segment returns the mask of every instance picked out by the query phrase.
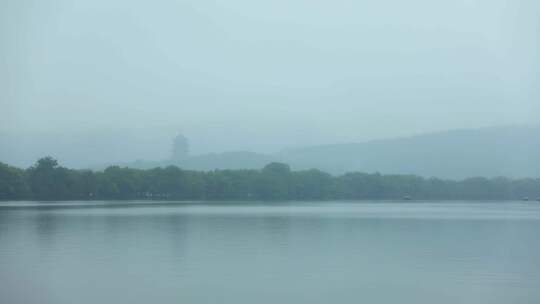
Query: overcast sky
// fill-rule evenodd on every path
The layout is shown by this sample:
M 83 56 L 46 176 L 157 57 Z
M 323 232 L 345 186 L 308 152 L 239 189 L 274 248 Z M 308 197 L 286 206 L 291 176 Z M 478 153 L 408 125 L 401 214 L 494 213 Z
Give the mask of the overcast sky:
M 176 133 L 182 132 L 190 139 L 194 153 L 231 150 L 271 151 L 302 145 L 358 141 L 450 129 L 515 124 L 538 124 L 540 120 L 540 2 L 536 0 L 393 0 L 307 0 L 147 1 L 1 0 L 0 5 L 0 161 L 21 165 L 32 163 L 38 155 L 52 154 L 65 160 L 69 165 L 124 160 L 165 158 L 169 152 L 169 142 Z

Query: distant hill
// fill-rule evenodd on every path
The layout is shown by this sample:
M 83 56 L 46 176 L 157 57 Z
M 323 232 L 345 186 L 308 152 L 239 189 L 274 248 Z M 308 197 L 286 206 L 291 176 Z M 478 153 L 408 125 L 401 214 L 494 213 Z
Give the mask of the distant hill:
M 339 144 L 315 146 L 284 151 L 276 155 L 278 159 L 292 165 L 294 169 L 316 168 L 336 174 L 352 171 L 410 174 L 448 178 L 462 178 L 477 176 L 540 177 L 540 126 L 516 126 L 514 127 L 498 127 L 448 131 L 394 139 L 379 140 L 361 143 Z
M 214 153 L 192 156 L 180 161 L 179 166 L 186 169 L 201 170 L 226 169 L 258 169 L 262 168 L 269 163 L 275 160 L 274 156 L 257 153 L 241 151 L 232 151 L 234 152 Z
M 177 160 L 152 161 L 140 160 L 129 162 L 109 164 L 96 166 L 91 169 L 101 170 L 110 165 L 117 165 L 123 167 L 128 167 L 142 169 L 148 169 L 156 167 L 164 167 L 172 165 L 177 166 L 183 169 L 192 170 L 203 170 L 205 171 L 217 169 L 258 169 L 262 168 L 269 163 L 276 161 L 276 158 L 270 155 L 243 151 L 230 151 L 232 152 L 212 153 L 190 156 Z
M 294 170 L 316 168 L 334 174 L 340 174 L 351 171 L 374 172 L 389 174 L 413 174 L 422 176 L 458 179 L 476 176 L 494 177 L 498 176 L 517 177 L 540 177 L 540 126 L 513 126 L 457 130 L 433 133 L 401 138 L 378 140 L 367 142 L 313 146 L 287 150 L 273 154 L 265 154 L 249 152 L 235 152 L 215 153 L 191 156 L 175 161 L 140 161 L 118 165 L 145 169 L 158 166 L 175 165 L 185 169 L 202 170 L 225 169 L 258 169 L 271 162 L 276 161 L 288 163 Z

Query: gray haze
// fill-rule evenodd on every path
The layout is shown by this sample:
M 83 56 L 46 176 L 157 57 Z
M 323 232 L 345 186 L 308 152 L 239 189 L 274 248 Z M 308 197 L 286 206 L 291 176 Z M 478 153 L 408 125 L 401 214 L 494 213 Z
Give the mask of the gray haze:
M 141 159 L 163 159 L 169 157 L 171 140 L 180 132 L 189 137 L 193 154 L 238 150 L 270 153 L 301 146 L 361 141 L 453 129 L 515 124 L 536 124 L 540 122 L 540 4 L 537 0 L 373 1 L 336 0 L 332 1 L 295 0 L 230 1 L 144 1 L 2 0 L 0 6 L 0 161 L 26 167 L 41 155 L 52 154 L 69 167 Z
M 318 169 L 336 175 L 354 171 L 389 174 L 411 174 L 429 177 L 460 179 L 471 177 L 509 177 L 513 178 L 540 177 L 540 125 L 536 126 L 510 126 L 455 130 L 431 133 L 415 136 L 354 143 L 329 144 L 282 150 L 277 153 L 257 153 L 241 151 L 201 154 L 195 155 L 184 153 L 185 142 L 180 139 L 180 145 L 171 158 L 158 161 L 139 160 L 134 162 L 116 162 L 93 167 L 93 169 L 103 169 L 110 165 L 116 165 L 144 169 L 174 165 L 184 169 L 201 170 L 228 169 L 259 169 L 272 162 L 281 162 L 289 164 L 293 170 Z

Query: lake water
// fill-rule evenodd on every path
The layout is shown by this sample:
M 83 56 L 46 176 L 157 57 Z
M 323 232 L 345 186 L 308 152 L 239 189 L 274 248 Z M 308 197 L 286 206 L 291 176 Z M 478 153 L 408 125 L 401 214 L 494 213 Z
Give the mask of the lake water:
M 490 303 L 540 303 L 540 202 L 369 202 L 209 203 L 90 202 L 37 203 L 33 202 L 2 202 L 0 206 L 0 303 L 12 304 L 161 303 L 251 303 L 430 303 Z

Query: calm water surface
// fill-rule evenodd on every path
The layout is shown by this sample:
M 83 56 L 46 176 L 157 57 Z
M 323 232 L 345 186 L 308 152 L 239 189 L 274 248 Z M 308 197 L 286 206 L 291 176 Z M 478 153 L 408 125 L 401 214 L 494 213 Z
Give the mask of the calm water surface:
M 0 303 L 26 304 L 121 303 L 235 303 L 430 303 L 540 303 L 540 203 L 504 202 L 448 202 L 444 203 L 362 202 L 221 203 L 73 202 L 66 203 L 2 202 L 0 206 Z

